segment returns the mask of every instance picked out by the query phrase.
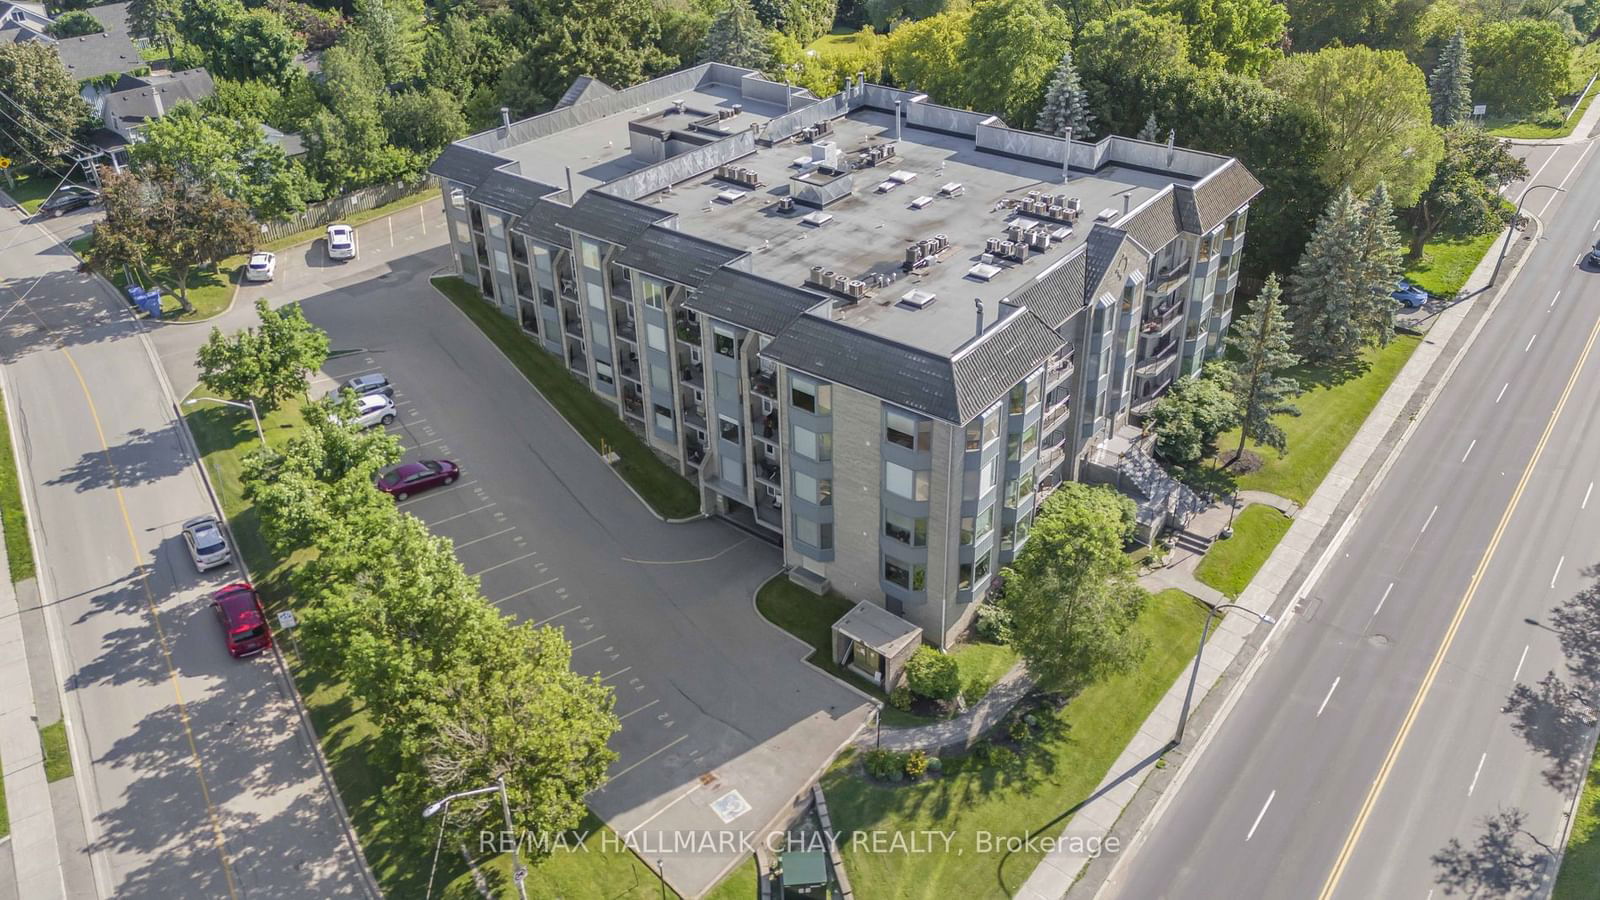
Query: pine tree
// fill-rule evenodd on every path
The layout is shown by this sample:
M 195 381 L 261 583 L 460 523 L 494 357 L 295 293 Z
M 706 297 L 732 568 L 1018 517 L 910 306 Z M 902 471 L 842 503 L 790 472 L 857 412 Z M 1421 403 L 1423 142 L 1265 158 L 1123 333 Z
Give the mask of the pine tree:
M 1366 290 L 1362 292 L 1357 321 L 1365 339 L 1385 346 L 1394 336 L 1394 302 L 1391 295 L 1403 271 L 1403 243 L 1394 222 L 1394 210 L 1385 184 L 1381 181 L 1361 209 L 1361 234 L 1359 246 L 1360 280 Z
M 1160 130 L 1153 110 L 1148 116 L 1144 124 L 1135 137 L 1139 140 L 1153 142 L 1159 142 L 1160 138 Z
M 758 70 L 768 69 L 773 63 L 769 35 L 760 22 L 748 0 L 732 0 L 714 19 L 702 42 L 699 57 L 702 62 L 715 62 Z
M 1300 361 L 1290 350 L 1290 331 L 1276 273 L 1268 276 L 1247 318 L 1235 324 L 1227 340 L 1232 378 L 1231 388 L 1237 400 L 1241 429 L 1240 441 L 1234 459 L 1243 453 L 1247 441 L 1254 440 L 1258 445 L 1270 447 L 1282 454 L 1287 450 L 1285 432 L 1271 419 L 1278 414 L 1299 415 L 1299 409 L 1288 401 L 1299 389 L 1297 381 L 1277 374 Z
M 1093 138 L 1094 115 L 1089 111 L 1089 100 L 1069 50 L 1064 53 L 1048 88 L 1038 122 L 1038 131 L 1057 136 L 1065 136 L 1067 129 L 1071 127 L 1074 140 Z
M 1347 187 L 1337 195 L 1320 218 L 1296 266 L 1288 310 L 1300 355 L 1309 360 L 1324 362 L 1349 356 L 1359 351 L 1363 341 L 1362 324 L 1359 320 L 1369 288 L 1366 281 L 1365 263 L 1361 255 L 1363 220 L 1362 209 Z
M 1470 56 L 1463 30 L 1458 28 L 1454 35 L 1441 52 L 1438 61 L 1429 78 L 1433 123 L 1445 127 L 1453 126 L 1467 119 L 1471 112 L 1471 92 L 1472 70 Z

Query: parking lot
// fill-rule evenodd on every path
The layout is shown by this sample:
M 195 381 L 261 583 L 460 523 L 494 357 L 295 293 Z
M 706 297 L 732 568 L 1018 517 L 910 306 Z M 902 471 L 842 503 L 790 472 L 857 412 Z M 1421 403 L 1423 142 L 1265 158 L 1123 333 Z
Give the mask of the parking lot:
M 304 300 L 306 316 L 329 332 L 334 348 L 363 348 L 330 361 L 312 391 L 316 396 L 352 376 L 381 370 L 395 383 L 398 419 L 388 428 L 401 440 L 406 460 L 448 458 L 463 466 L 459 481 L 400 502 L 454 544 L 463 566 L 480 580 L 484 596 L 511 616 L 562 628 L 574 647 L 574 669 L 599 676 L 616 690 L 616 712 L 624 726 L 610 744 L 619 755 L 607 786 L 589 799 L 596 812 L 651 860 L 664 859 L 668 882 L 687 896 L 698 896 L 741 859 L 739 832 L 757 834 L 777 816 L 869 715 L 863 698 L 801 661 L 807 648 L 757 616 L 752 593 L 782 564 L 778 550 L 715 519 L 672 525 L 658 521 L 463 315 L 432 289 L 423 268 L 404 265 Z

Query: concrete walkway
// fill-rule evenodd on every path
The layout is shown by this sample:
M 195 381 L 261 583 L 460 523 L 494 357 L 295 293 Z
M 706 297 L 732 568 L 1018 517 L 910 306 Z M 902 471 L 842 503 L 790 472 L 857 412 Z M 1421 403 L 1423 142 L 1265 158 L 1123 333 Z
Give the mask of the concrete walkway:
M 1469 278 L 1461 296 L 1471 299 L 1448 306 L 1396 377 L 1292 525 L 1238 601 L 1245 608 L 1264 612 L 1290 600 L 1285 589 L 1326 528 L 1349 521 L 1334 515 L 1370 461 L 1381 467 L 1371 484 L 1376 484 L 1411 432 L 1407 430 L 1386 456 L 1376 456 L 1391 428 L 1397 426 L 1452 338 L 1472 310 L 1499 298 L 1485 295 L 1495 258 L 1486 255 Z M 1172 740 L 1188 683 L 1187 676 L 1175 682 L 1106 775 L 1096 791 L 1080 805 L 1062 832 L 1072 838 L 1106 838 L 1155 767 L 1150 765 L 1174 748 Z M 1015 900 L 1059 900 L 1075 887 L 1081 896 L 1092 896 L 1104 880 L 1105 870 L 1095 877 L 1079 877 L 1093 860 L 1088 855 L 1068 851 L 1075 841 L 1061 841 L 1042 861 L 1015 896 Z M 1197 706 L 1237 657 L 1260 623 L 1249 615 L 1229 615 L 1217 627 L 1203 654 L 1195 700 Z M 1446 360 L 1446 374 L 1427 387 L 1434 393 L 1443 385 L 1455 360 Z M 1524 254 L 1501 284 L 1501 291 L 1513 281 Z M 1191 722 L 1188 741 L 1204 741 Z M 1313 582 L 1322 565 L 1318 562 L 1303 583 Z M 1195 519 L 1213 515 L 1215 507 Z M 1328 552 L 1337 546 L 1337 535 Z
M 1506 139 L 1514 145 L 1533 146 L 1555 146 L 1580 143 L 1586 140 L 1600 122 L 1600 102 L 1591 102 L 1568 136 L 1560 138 L 1542 139 Z M 1590 90 L 1600 90 L 1598 86 Z
M 966 750 L 983 734 L 1000 722 L 1033 685 L 1033 679 L 1027 676 L 1023 664 L 1019 662 L 998 681 L 978 703 L 953 718 L 924 725 L 861 730 L 854 741 L 861 747 L 879 746 L 898 751 L 921 749 L 931 752 L 948 747 Z
M 1181 590 L 1214 607 L 1229 601 L 1224 594 L 1201 581 L 1194 575 L 1205 553 L 1180 545 L 1171 550 L 1162 566 L 1150 570 L 1139 576 L 1138 583 L 1152 594 L 1169 589 Z M 1184 531 L 1206 541 L 1216 541 L 1231 519 L 1227 503 L 1217 503 L 1191 518 Z M 1268 492 L 1247 490 L 1239 492 L 1233 499 L 1235 514 L 1252 505 L 1266 505 L 1278 510 L 1291 519 L 1300 512 L 1300 506 L 1292 500 Z

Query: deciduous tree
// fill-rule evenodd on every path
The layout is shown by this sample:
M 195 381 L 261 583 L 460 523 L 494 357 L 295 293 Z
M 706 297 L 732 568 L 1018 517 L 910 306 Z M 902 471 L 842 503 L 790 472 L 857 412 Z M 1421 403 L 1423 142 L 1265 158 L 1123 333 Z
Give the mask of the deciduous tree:
M 277 14 L 266 8 L 247 9 L 237 0 L 186 0 L 182 7 L 180 33 L 204 55 L 208 70 L 213 74 L 242 80 L 255 78 L 282 84 L 294 68 L 296 56 L 304 50 L 304 41 L 290 29 Z
M 426 159 L 434 158 L 451 142 L 466 135 L 468 126 L 457 98 L 440 87 L 404 91 L 387 99 L 383 105 L 382 122 L 393 143 Z
M 0 99 L 0 154 L 24 161 L 48 161 L 72 152 L 76 134 L 89 121 L 92 111 L 80 95 L 76 82 L 67 71 L 54 47 L 41 42 L 14 43 L 0 42 L 0 93 L 10 100 Z
M 420 0 L 355 0 L 351 26 L 346 36 L 363 42 L 371 59 L 377 63 L 385 84 L 398 84 L 408 82 L 420 73 L 423 49 L 424 11 Z
M 184 102 L 167 115 L 146 125 L 143 140 L 132 145 L 128 154 L 136 171 L 151 169 L 176 171 L 182 177 L 216 185 L 223 193 L 244 205 L 260 220 L 282 220 L 302 210 L 321 195 L 320 186 L 311 180 L 299 163 L 286 158 L 281 148 L 268 142 L 258 122 L 250 119 L 232 119 L 209 114 L 200 106 Z
M 293 303 L 274 311 L 265 298 L 255 301 L 259 326 L 239 330 L 228 336 L 215 327 L 198 352 L 197 359 L 201 384 L 226 398 L 238 401 L 251 400 L 262 410 L 273 410 L 286 400 L 306 394 L 309 375 L 326 361 L 329 344 L 327 334 L 307 321 L 298 305 Z
M 1571 43 L 1558 25 L 1546 20 L 1517 18 L 1510 21 L 1493 23 L 1478 30 L 1473 37 L 1471 52 L 1475 65 L 1473 91 L 1476 101 L 1488 106 L 1490 115 L 1509 116 L 1546 110 L 1554 106 L 1557 98 L 1568 90 L 1571 60 Z
M 1203 68 L 1220 68 L 1236 74 L 1259 75 L 1282 56 L 1289 16 L 1288 11 L 1275 0 L 1159 0 L 1149 6 L 1152 12 L 1173 14 L 1180 18 L 1188 32 L 1188 48 L 1192 62 Z
M 768 28 L 782 32 L 805 46 L 830 32 L 837 13 L 837 0 L 755 0 L 752 6 L 761 23 Z
M 529 114 L 552 106 L 579 75 L 590 75 L 614 86 L 633 85 L 672 66 L 676 61 L 660 49 L 660 18 L 653 4 L 626 0 L 512 0 L 511 9 L 521 20 L 524 54 L 505 71 L 499 83 L 500 100 L 519 114 Z
M 956 104 L 998 115 L 1015 127 L 1030 127 L 1035 124 L 1048 74 L 1066 49 L 1072 33 L 1062 13 L 1042 0 L 982 0 L 974 5 L 961 54 L 964 97 Z
M 891 83 L 899 87 L 922 91 L 940 103 L 958 105 L 962 103 L 964 83 L 961 73 L 962 57 L 972 13 L 969 8 L 960 8 L 902 25 L 890 33 L 884 47 L 884 66 Z
M 1156 450 L 1164 459 L 1184 466 L 1214 454 L 1217 436 L 1236 423 L 1238 416 L 1238 401 L 1230 389 L 1224 363 L 1214 362 L 1206 365 L 1201 374 L 1179 378 L 1156 403 L 1151 411 L 1150 420 L 1156 436 Z
M 1111 123 L 1127 123 L 1125 133 L 1136 127 L 1150 108 L 1150 98 L 1161 95 L 1166 86 L 1188 75 L 1194 69 L 1189 60 L 1186 31 L 1176 17 L 1169 15 L 1153 15 L 1140 8 L 1130 8 L 1085 25 L 1074 42 L 1074 58 L 1081 70 L 1091 107 L 1097 111 L 1097 124 L 1102 132 L 1119 133 Z
M 1499 192 L 1503 185 L 1528 177 L 1529 171 L 1524 161 L 1510 153 L 1509 144 L 1476 128 L 1461 126 L 1444 131 L 1445 151 L 1432 181 L 1415 206 L 1406 213 L 1410 225 L 1411 241 L 1408 255 L 1413 259 L 1421 258 L 1426 243 L 1440 232 L 1464 236 L 1491 233 L 1503 227 L 1510 219 L 1512 211 Z
M 127 18 L 130 34 L 148 41 L 160 41 L 165 48 L 169 59 L 173 56 L 173 41 L 177 35 L 182 15 L 180 0 L 130 0 L 127 9 Z
M 1241 456 L 1248 440 L 1275 449 L 1281 454 L 1287 451 L 1286 433 L 1273 419 L 1280 415 L 1299 415 L 1299 409 L 1289 401 L 1300 390 L 1297 381 L 1279 374 L 1299 363 L 1299 358 L 1290 350 L 1291 336 L 1277 275 L 1271 274 L 1267 278 L 1247 317 L 1234 324 L 1227 339 L 1232 392 L 1237 399 L 1241 434 L 1234 458 Z
M 62 13 L 48 28 L 49 35 L 58 38 L 67 38 L 102 33 L 104 29 L 100 22 L 87 12 L 82 10 L 75 10 Z
M 952 700 L 960 690 L 960 671 L 955 659 L 933 647 L 924 645 L 917 648 L 905 665 L 906 686 L 915 694 L 934 700 Z
M 1130 501 L 1106 487 L 1069 482 L 1062 485 L 1046 500 L 1020 556 L 1006 571 L 1005 606 L 1013 613 L 1013 645 L 1026 662 L 1030 673 L 1049 689 L 1073 692 L 1110 675 L 1127 670 L 1141 658 L 1148 644 L 1132 627 L 1148 595 L 1134 580 L 1133 565 L 1123 551 Z

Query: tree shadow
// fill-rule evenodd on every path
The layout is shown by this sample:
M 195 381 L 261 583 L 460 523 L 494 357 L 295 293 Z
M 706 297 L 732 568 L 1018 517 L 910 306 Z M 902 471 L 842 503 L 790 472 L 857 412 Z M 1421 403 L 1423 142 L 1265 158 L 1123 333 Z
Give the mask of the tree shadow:
M 1552 854 L 1551 849 L 1524 828 L 1527 815 L 1515 807 L 1484 817 L 1482 831 L 1471 844 L 1463 844 L 1459 838 L 1451 838 L 1444 848 L 1432 856 L 1432 862 L 1438 871 L 1437 884 L 1445 895 L 1487 896 L 1500 897 L 1531 893 L 1542 884 L 1545 867 Z
M 74 463 L 46 483 L 51 486 L 72 485 L 79 493 L 103 488 L 146 484 L 182 474 L 189 465 L 174 423 L 156 430 L 134 429 L 125 441 L 105 449 L 86 452 Z
M 1306 362 L 1281 372 L 1282 376 L 1295 379 L 1303 391 L 1314 387 L 1329 388 L 1363 376 L 1370 368 L 1370 364 L 1365 357 L 1358 355 L 1349 358 L 1323 363 Z
M 1594 715 L 1580 691 L 1551 671 L 1534 686 L 1516 684 L 1506 703 L 1505 712 L 1512 716 L 1512 729 L 1548 761 L 1543 773 L 1546 782 L 1556 791 L 1565 794 L 1576 790 L 1584 781 L 1588 741 L 1592 734 Z

